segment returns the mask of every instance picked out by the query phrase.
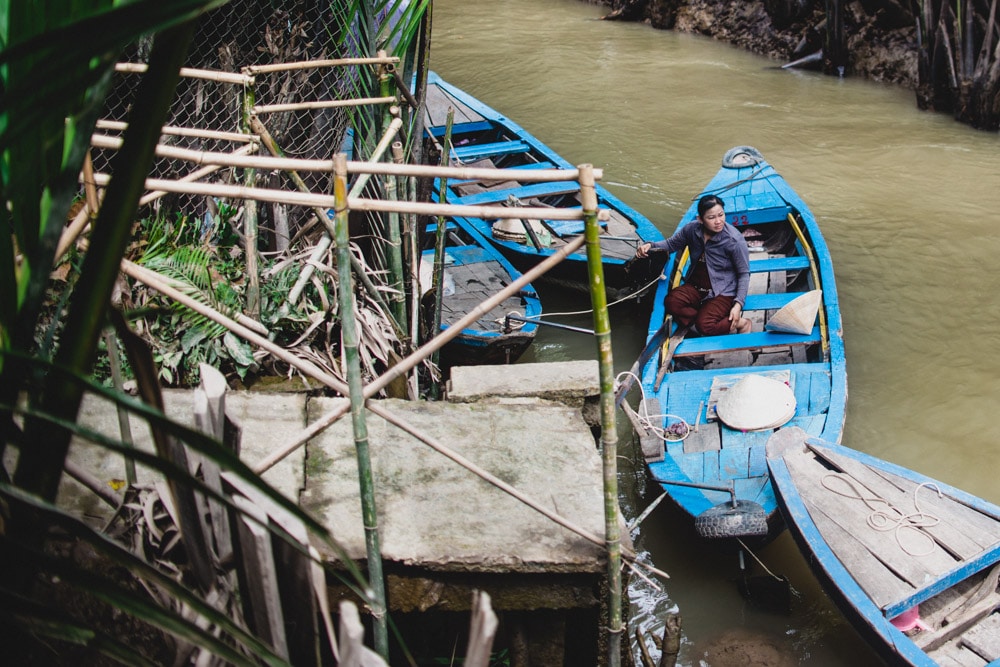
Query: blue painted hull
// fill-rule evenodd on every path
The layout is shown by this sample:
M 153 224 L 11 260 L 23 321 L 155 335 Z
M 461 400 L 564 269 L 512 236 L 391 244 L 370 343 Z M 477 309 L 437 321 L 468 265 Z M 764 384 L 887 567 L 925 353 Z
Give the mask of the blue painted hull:
M 522 275 L 494 248 L 473 229 L 460 229 L 448 223 L 445 250 L 444 275 L 445 288 L 442 297 L 441 331 L 446 329 Z M 542 306 L 534 289 L 529 283 L 516 295 L 509 297 L 468 325 L 441 350 L 441 366 L 496 364 L 513 363 L 530 347 L 537 333 L 538 323 L 505 319 L 510 313 L 526 318 L 539 318 L 542 314 Z M 422 263 L 429 267 L 434 265 L 435 251 L 432 247 L 422 252 Z M 425 312 L 433 313 L 432 291 L 425 299 Z M 435 239 L 431 236 L 427 240 L 431 245 Z
M 921 474 L 842 446 L 810 439 L 810 447 L 770 456 L 768 460 L 781 508 L 791 532 L 820 581 L 851 623 L 889 663 L 919 666 L 945 665 L 1000 665 L 1000 596 L 994 569 L 1000 567 L 1000 507 Z M 904 529 L 887 532 L 874 521 L 874 510 L 890 507 L 886 514 L 905 523 Z M 908 629 L 902 615 L 916 610 L 925 627 Z M 978 591 L 985 597 L 977 603 L 972 591 Z
M 762 510 L 768 523 L 767 539 L 779 533 L 782 525 L 764 454 L 764 446 L 775 429 L 744 432 L 728 428 L 711 413 L 720 386 L 750 374 L 771 373 L 791 386 L 797 399 L 794 417 L 784 426 L 798 426 L 813 436 L 836 442 L 840 441 L 845 417 L 847 386 L 841 318 L 833 269 L 828 250 L 813 213 L 777 172 L 762 157 L 756 165 L 721 167 L 679 222 L 678 229 L 697 218 L 697 199 L 704 194 L 714 193 L 724 199 L 728 222 L 744 233 L 751 248 L 751 291 L 744 314 L 759 319 L 753 333 L 706 337 L 687 337 L 678 345 L 666 369 L 660 369 L 664 353 L 659 344 L 676 326 L 665 322 L 664 297 L 686 263 L 686 256 L 671 255 L 654 297 L 647 338 L 648 361 L 640 357 L 643 407 L 656 398 L 654 425 L 663 428 L 681 419 L 698 432 L 683 441 L 665 443 L 662 462 L 647 456 L 648 469 L 667 494 L 699 524 L 700 519 L 732 500 L 727 492 L 712 487 L 730 488 L 737 501 Z M 802 335 L 762 331 L 764 319 L 796 295 L 818 288 L 823 290 L 818 322 L 811 333 Z M 761 275 L 777 293 L 753 293 Z M 696 436 L 701 438 L 705 448 L 692 446 Z M 703 532 L 708 537 L 727 537 Z
M 451 162 L 453 166 L 484 166 L 508 169 L 571 169 L 575 167 L 510 119 L 442 79 L 433 72 L 428 77 L 428 107 L 435 106 L 439 111 L 429 113 L 425 134 L 439 141 L 444 137 L 446 126 L 443 109 L 450 107 L 454 112 Z M 610 297 L 621 297 L 648 283 L 646 267 L 633 269 L 631 260 L 639 243 L 663 239 L 662 235 L 649 220 L 598 184 L 596 188 L 599 208 L 611 211 L 611 219 L 603 227 L 600 241 L 605 279 Z M 457 217 L 453 220 L 459 225 L 476 231 L 507 257 L 518 270 L 524 272 L 555 253 L 568 240 L 583 233 L 583 223 L 541 221 L 536 245 L 525 233 L 512 238 L 497 231 L 491 219 Z M 507 183 L 484 190 L 477 185 L 472 192 L 464 184 L 448 181 L 447 200 L 450 204 L 499 205 L 514 197 L 525 205 L 580 208 L 576 183 Z M 542 279 L 582 291 L 589 289 L 586 253 L 585 249 L 570 255 Z M 441 184 L 436 182 L 432 196 L 437 199 Z

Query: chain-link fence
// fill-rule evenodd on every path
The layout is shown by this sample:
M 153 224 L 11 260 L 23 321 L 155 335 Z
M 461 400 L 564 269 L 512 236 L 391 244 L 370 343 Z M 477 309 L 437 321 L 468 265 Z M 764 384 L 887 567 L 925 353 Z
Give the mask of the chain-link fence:
M 276 338 L 337 377 L 341 377 L 335 271 L 326 221 L 330 211 L 316 206 L 279 203 L 235 193 L 223 196 L 218 185 L 332 194 L 334 176 L 328 171 L 200 165 L 189 151 L 234 154 L 253 153 L 325 161 L 345 150 L 355 159 L 368 159 L 388 122 L 390 106 L 397 102 L 398 78 L 376 64 L 374 39 L 366 38 L 378 23 L 369 15 L 351 13 L 351 1 L 325 3 L 314 0 L 236 0 L 200 19 L 161 139 L 161 148 L 148 177 L 171 182 L 141 198 L 138 217 L 145 230 L 158 229 L 174 244 L 213 244 L 211 274 L 226 281 L 239 299 L 231 308 L 286 334 Z M 361 355 L 371 377 L 387 366 L 389 360 L 417 339 L 412 315 L 402 303 L 411 286 L 400 278 L 399 253 L 406 252 L 410 261 L 417 254 L 400 242 L 397 223 L 395 238 L 379 213 L 352 214 L 353 266 L 360 283 L 357 314 L 363 334 Z M 132 46 L 116 69 L 113 89 L 98 125 L 92 151 L 93 168 L 101 185 L 114 172 L 117 143 L 123 135 L 152 46 L 152 37 Z M 172 326 L 161 326 L 158 347 L 175 368 L 174 381 L 185 379 L 186 358 L 192 355 Z M 414 189 L 408 183 L 373 175 L 355 196 L 383 198 L 395 188 L 406 199 Z M 247 256 L 236 265 L 226 258 L 239 256 L 240 251 L 212 238 L 220 229 L 237 233 Z M 218 355 L 233 357 L 241 372 L 255 364 L 247 350 L 219 346 Z M 212 182 L 214 194 L 183 192 L 174 185 L 184 181 Z M 162 270 L 183 273 L 172 256 Z M 385 278 L 395 257 L 394 280 Z M 285 277 L 292 266 L 294 285 Z M 385 150 L 383 160 L 392 159 L 393 151 Z M 148 324 L 147 333 L 153 336 L 155 323 Z M 397 137 L 406 142 L 405 127 Z
M 225 153 L 240 150 L 254 130 L 248 125 L 252 108 L 283 156 L 325 160 L 343 147 L 352 123 L 351 113 L 375 115 L 374 105 L 359 107 L 320 106 L 323 101 L 378 97 L 378 83 L 371 65 L 266 70 L 271 65 L 366 56 L 357 28 L 345 36 L 343 25 L 359 25 L 349 14 L 349 2 L 325 3 L 308 0 L 262 3 L 257 0 L 237 0 L 201 18 L 187 61 L 188 70 L 181 79 L 162 143 L 180 148 Z M 119 67 L 98 131 L 113 136 L 121 136 L 144 67 Z M 261 206 L 258 212 L 264 248 L 283 249 L 304 221 L 282 204 Z M 212 199 L 182 195 L 165 195 L 152 201 L 153 212 L 179 213 L 197 218 L 214 213 Z M 179 180 L 194 171 L 190 163 L 160 157 L 149 177 Z M 304 175 L 306 188 L 314 192 L 331 192 L 331 180 L 327 174 Z M 133 46 L 126 54 L 127 63 L 143 64 L 148 56 L 152 41 L 147 39 Z M 98 173 L 111 173 L 112 150 L 94 149 L 93 164 Z M 282 187 L 283 174 L 255 173 L 253 185 L 264 188 Z M 213 177 L 234 183 L 249 176 L 232 170 Z

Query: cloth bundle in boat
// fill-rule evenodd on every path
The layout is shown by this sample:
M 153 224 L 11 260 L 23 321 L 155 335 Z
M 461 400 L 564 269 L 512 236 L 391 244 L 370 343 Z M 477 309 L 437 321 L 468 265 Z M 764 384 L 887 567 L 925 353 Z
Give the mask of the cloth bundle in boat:
M 721 396 L 716 407 L 716 414 L 721 421 L 731 428 L 743 431 L 774 429 L 786 423 L 795 415 L 796 401 L 793 390 L 785 383 L 761 375 L 751 374 L 740 380 Z
M 765 326 L 765 330 L 802 334 L 808 334 L 812 331 L 822 299 L 822 290 L 815 289 L 795 298 L 772 315 Z

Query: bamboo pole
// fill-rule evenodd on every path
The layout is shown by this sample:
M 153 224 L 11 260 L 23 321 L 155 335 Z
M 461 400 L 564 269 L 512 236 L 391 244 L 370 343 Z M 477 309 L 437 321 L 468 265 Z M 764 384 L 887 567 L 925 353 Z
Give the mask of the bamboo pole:
M 363 65 L 396 64 L 400 61 L 399 57 L 394 56 L 390 57 L 368 58 L 367 57 L 317 60 L 247 66 L 241 69 L 246 75 L 251 76 L 259 74 L 280 72 L 293 70 L 312 69 L 356 65 Z
M 287 303 L 294 304 L 300 296 L 303 289 L 310 279 L 315 268 L 331 244 L 331 234 L 325 231 L 310 256 L 310 261 L 306 263 L 300 275 L 288 296 Z M 402 126 L 402 121 L 397 117 L 390 123 L 385 135 L 376 147 L 371 157 L 372 161 L 378 161 L 389 147 Z M 366 174 L 356 180 L 350 191 L 349 196 L 360 194 L 367 184 L 371 174 Z M 316 214 L 321 222 L 326 218 L 325 211 L 316 210 Z M 266 129 L 260 121 L 256 120 L 257 126 L 269 137 Z M 294 179 L 301 189 L 308 191 L 303 181 Z M 333 161 L 322 161 L 331 165 L 327 171 L 333 171 Z M 396 326 L 398 331 L 405 329 L 397 321 Z M 270 144 L 266 144 L 273 154 L 278 148 L 272 149 Z M 380 296 L 375 297 L 380 300 Z
M 235 132 L 228 132 L 172 126 L 162 126 L 161 135 L 183 136 L 238 142 L 256 142 L 260 139 L 254 135 Z M 100 130 L 125 131 L 129 123 L 104 119 L 97 121 L 95 128 Z
M 381 162 L 375 158 L 376 153 L 381 158 L 400 130 L 391 124 L 370 161 L 348 161 L 348 174 L 412 176 L 466 180 L 506 181 L 515 180 L 526 183 L 535 182 L 566 182 L 579 180 L 579 169 L 551 169 L 529 170 L 416 165 L 391 162 Z M 160 156 L 202 164 L 212 164 L 229 167 L 254 168 L 266 171 L 287 170 L 331 173 L 333 169 L 333 161 L 282 157 L 280 151 L 272 157 L 261 155 L 249 156 L 244 152 L 221 152 L 201 151 L 160 144 L 156 154 Z M 121 144 L 120 138 L 96 134 L 92 138 L 92 145 L 101 148 L 118 149 Z M 266 141 L 258 134 L 242 135 L 255 143 Z M 594 169 L 594 176 L 597 181 L 604 175 L 602 170 Z M 266 130 L 259 122 L 253 128 Z M 388 146 L 380 147 L 384 141 Z
M 455 337 L 469 324 L 546 272 L 584 244 L 585 236 L 579 236 L 558 252 L 527 272 L 517 280 L 386 372 L 364 387 L 363 394 L 368 408 L 391 423 L 405 430 L 495 486 L 566 528 L 597 545 L 604 546 L 605 541 L 547 509 L 545 504 L 531 499 L 435 440 L 428 438 L 402 420 L 381 409 L 370 399 L 396 379 L 408 372 L 428 356 L 429 352 Z M 221 325 L 242 338 L 264 349 L 277 358 L 344 396 L 349 395 L 349 386 L 307 360 L 293 354 L 247 326 L 231 319 L 180 291 L 155 272 L 123 259 L 120 266 L 123 273 Z M 253 466 L 254 473 L 262 474 L 306 442 L 316 436 L 338 420 L 351 409 L 350 401 L 345 401 L 342 406 L 321 417 L 303 431 L 291 445 L 284 446 Z M 636 565 L 664 578 L 669 578 L 668 574 L 639 561 L 636 554 L 625 549 L 624 555 Z
M 346 157 L 341 153 L 335 159 L 336 167 L 334 185 L 336 203 L 335 210 L 335 236 L 337 251 L 338 286 L 341 315 L 342 345 L 346 362 L 353 429 L 357 459 L 369 576 L 369 584 L 372 590 L 372 613 L 375 650 L 388 661 L 388 641 L 384 581 L 383 577 L 373 475 L 368 443 L 368 433 L 365 418 L 365 402 L 359 355 L 358 327 L 355 316 L 354 292 L 352 288 L 348 223 Z
M 255 115 L 262 115 L 271 113 L 306 110 L 363 106 L 389 104 L 395 104 L 399 101 L 394 97 L 379 97 L 375 98 L 355 98 L 340 100 L 326 100 L 318 101 L 256 106 L 252 109 Z
M 435 335 L 440 329 L 443 300 L 443 279 L 445 260 L 445 249 L 447 218 L 443 216 L 438 216 L 436 229 L 433 280 L 433 287 L 435 291 L 435 298 L 431 336 Z M 454 115 L 454 109 L 449 107 L 447 114 L 445 134 L 443 138 L 443 149 L 441 155 L 441 166 L 448 164 L 451 148 L 451 137 Z M 447 205 L 447 178 L 440 178 L 439 202 Z M 434 381 L 431 386 L 431 398 L 435 400 L 439 399 L 440 382 Z M 435 366 L 439 366 L 440 352 L 435 352 L 431 359 Z
M 394 317 L 403 330 L 404 335 L 407 339 L 411 334 L 407 326 L 403 256 L 402 249 L 402 236 L 400 230 L 400 214 L 396 212 L 389 212 L 387 222 L 388 249 L 386 254 L 389 273 L 389 286 L 392 290 L 390 300 L 390 304 Z M 391 201 L 398 201 L 399 197 L 396 177 L 388 177 L 385 181 L 385 188 L 386 198 Z
M 197 181 L 223 168 L 219 165 L 208 165 L 189 173 L 177 180 L 180 182 L 192 182 Z M 162 197 L 168 193 L 161 190 L 149 192 L 139 200 L 139 205 L 142 206 Z M 258 144 L 248 144 L 234 151 L 234 154 L 244 154 L 254 152 L 258 149 Z
M 258 212 L 257 200 L 245 200 L 243 222 L 246 259 L 246 273 L 248 277 L 248 285 L 246 307 L 250 317 L 256 320 L 260 320 L 260 285 L 258 245 L 259 241 Z M 251 129 L 250 125 L 251 111 L 255 100 L 256 90 L 255 85 L 245 87 L 242 104 L 241 128 L 250 135 Z M 257 169 L 249 168 L 244 171 L 244 183 L 246 187 L 255 187 L 257 179 Z M 250 146 L 256 147 L 257 143 Z
M 180 76 L 184 78 L 191 78 L 207 80 L 244 86 L 253 85 L 253 77 L 237 73 L 181 67 Z M 122 73 L 144 73 L 149 69 L 145 63 L 127 63 L 116 63 L 115 70 Z
M 423 345 L 366 386 L 365 397 L 372 398 L 395 380 L 418 366 L 434 351 L 458 335 L 467 327 L 499 304 L 522 289 L 557 264 L 564 258 L 582 247 L 586 239 L 582 235 L 577 237 L 552 256 L 547 258 L 464 316 L 455 323 Z M 313 422 L 289 443 L 277 448 L 254 467 L 255 473 L 262 474 L 338 420 L 346 411 L 346 407 L 343 411 L 335 410 Z
M 585 218 L 585 232 L 595 335 L 600 371 L 601 434 L 604 489 L 606 547 L 608 553 L 609 627 L 608 665 L 614 667 L 620 664 L 622 635 L 624 630 L 622 615 L 621 547 L 617 474 L 617 432 L 614 399 L 614 374 L 610 323 L 599 238 L 600 230 L 597 217 L 598 203 L 594 180 L 589 172 L 590 165 L 581 165 L 581 203 Z
M 523 207 L 456 205 L 446 205 L 418 202 L 394 202 L 348 197 L 351 210 L 410 213 L 429 216 L 443 215 L 491 219 L 519 219 L 526 217 L 553 220 L 582 220 L 584 215 L 578 210 L 546 207 Z M 190 183 L 153 178 L 145 180 L 146 189 L 184 194 L 205 195 L 235 199 L 255 199 L 266 202 L 315 207 L 331 208 L 335 205 L 333 196 L 271 189 L 254 188 L 216 183 Z M 105 174 L 94 174 L 97 185 L 106 186 L 111 177 Z M 605 221 L 610 219 L 610 212 L 602 208 L 598 213 L 598 220 Z

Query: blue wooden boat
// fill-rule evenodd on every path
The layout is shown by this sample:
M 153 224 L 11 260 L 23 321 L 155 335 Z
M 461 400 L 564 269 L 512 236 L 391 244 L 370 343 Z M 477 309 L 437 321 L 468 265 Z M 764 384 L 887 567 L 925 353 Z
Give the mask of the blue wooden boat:
M 445 241 L 440 326 L 444 330 L 470 313 L 522 275 L 507 260 L 472 228 L 462 228 L 450 220 L 445 227 Z M 541 303 L 531 284 L 487 311 L 485 311 L 441 350 L 441 366 L 513 363 L 530 346 L 536 335 L 538 324 L 529 320 L 540 317 L 542 313 Z M 421 284 L 425 289 L 430 286 L 435 257 L 434 243 L 436 228 L 432 225 L 425 239 L 432 247 L 423 251 L 421 259 Z M 433 324 L 434 291 L 424 292 L 422 303 L 425 320 Z M 510 319 L 507 315 L 516 315 L 523 319 Z
M 448 110 L 453 110 L 451 166 L 514 169 L 576 169 L 573 165 L 508 118 L 430 72 L 427 85 L 425 134 L 438 144 L 445 135 Z M 600 243 L 605 280 L 609 298 L 620 298 L 649 285 L 659 272 L 661 266 L 651 266 L 649 261 L 633 261 L 637 246 L 644 242 L 662 240 L 662 235 L 650 221 L 598 184 L 596 188 L 599 208 L 608 210 L 611 218 L 602 224 Z M 583 233 L 583 222 L 546 220 L 518 221 L 457 217 L 455 221 L 459 226 L 475 229 L 505 255 L 523 273 L 557 251 L 571 239 Z M 517 181 L 448 181 L 447 200 L 450 204 L 580 208 L 578 183 L 571 181 L 522 183 Z M 544 276 L 544 281 L 582 290 L 589 289 L 585 249 L 571 255 Z M 435 184 L 433 195 L 436 199 L 440 186 Z
M 798 426 L 810 435 L 839 442 L 844 422 L 847 387 L 841 320 L 833 269 L 826 244 L 811 210 L 756 149 L 740 146 L 725 153 L 721 167 L 679 222 L 681 227 L 697 218 L 697 200 L 706 193 L 722 197 L 728 221 L 743 233 L 750 249 L 751 282 L 743 314 L 754 322 L 752 332 L 700 337 L 684 336 L 665 313 L 664 298 L 669 287 L 679 283 L 688 266 L 686 252 L 671 254 L 653 301 L 646 347 L 632 369 L 641 377 L 642 398 L 635 421 L 645 425 L 639 430 L 649 472 L 667 494 L 692 517 L 699 533 L 705 537 L 774 537 L 782 526 L 764 455 L 766 441 L 785 427 Z M 783 423 L 767 423 L 751 429 L 733 428 L 719 419 L 717 408 L 728 390 L 759 378 L 791 388 L 794 410 Z M 819 289 L 821 301 L 803 334 L 771 330 L 778 313 L 786 313 L 788 304 Z
M 849 448 L 801 436 L 768 451 L 768 462 L 786 523 L 816 575 L 849 620 L 890 665 L 997 667 L 1000 663 L 1000 507 L 924 475 Z

